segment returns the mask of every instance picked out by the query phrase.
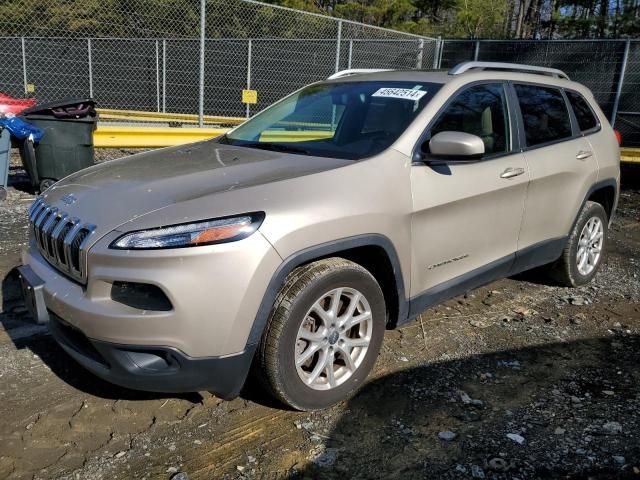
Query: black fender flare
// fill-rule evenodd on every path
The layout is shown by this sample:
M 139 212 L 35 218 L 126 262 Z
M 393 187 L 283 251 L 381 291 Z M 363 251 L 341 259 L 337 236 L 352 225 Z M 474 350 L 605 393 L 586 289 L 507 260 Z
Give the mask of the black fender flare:
M 247 348 L 255 346 L 260 341 L 278 292 L 287 276 L 298 266 L 319 258 L 324 258 L 340 252 L 360 247 L 371 246 L 381 247 L 387 255 L 392 266 L 397 290 L 399 311 L 398 316 L 399 320 L 408 316 L 408 301 L 406 297 L 403 277 L 398 255 L 394 246 L 390 239 L 380 234 L 364 234 L 336 240 L 309 247 L 293 254 L 286 258 L 273 275 L 264 294 L 247 340 Z

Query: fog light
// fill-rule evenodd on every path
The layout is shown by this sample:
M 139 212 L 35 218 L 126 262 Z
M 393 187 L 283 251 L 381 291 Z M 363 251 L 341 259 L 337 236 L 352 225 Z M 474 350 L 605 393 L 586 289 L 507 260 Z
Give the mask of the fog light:
M 111 300 L 139 310 L 162 311 L 169 311 L 173 308 L 170 301 L 162 290 L 155 285 L 142 283 L 115 281 L 111 289 Z

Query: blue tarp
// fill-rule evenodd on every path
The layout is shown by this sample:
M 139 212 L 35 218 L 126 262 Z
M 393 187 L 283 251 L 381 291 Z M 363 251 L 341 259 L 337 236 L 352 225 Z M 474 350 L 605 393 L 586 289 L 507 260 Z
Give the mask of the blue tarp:
M 10 132 L 12 136 L 20 140 L 31 139 L 34 143 L 38 143 L 44 135 L 44 131 L 43 130 L 28 123 L 18 117 L 4 117 L 0 119 L 0 127 L 6 128 Z

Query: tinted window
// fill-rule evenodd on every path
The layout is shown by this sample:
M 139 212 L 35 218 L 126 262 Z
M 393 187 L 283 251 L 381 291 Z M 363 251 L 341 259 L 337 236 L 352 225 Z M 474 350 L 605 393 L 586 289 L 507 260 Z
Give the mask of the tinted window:
M 568 98 L 578 122 L 579 128 L 583 132 L 594 128 L 599 124 L 594 114 L 586 100 L 579 93 L 566 91 Z
M 572 135 L 570 118 L 566 103 L 559 89 L 528 85 L 515 85 L 515 88 L 523 118 L 527 146 L 533 146 L 569 137 Z
M 502 84 L 485 84 L 472 87 L 459 94 L 441 115 L 431 129 L 431 136 L 443 131 L 455 131 L 469 133 L 479 136 L 484 142 L 486 155 L 505 152 L 509 149 L 509 132 L 508 117 L 504 89 Z

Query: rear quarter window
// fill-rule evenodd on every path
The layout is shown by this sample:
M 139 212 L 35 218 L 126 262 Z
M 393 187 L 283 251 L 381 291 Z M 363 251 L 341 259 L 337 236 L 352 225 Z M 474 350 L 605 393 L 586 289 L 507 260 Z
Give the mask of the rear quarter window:
M 593 111 L 584 97 L 580 94 L 576 92 L 566 91 L 567 96 L 572 107 L 578 123 L 580 131 L 583 132 L 591 130 L 598 126 L 598 121 Z
M 571 122 L 568 108 L 560 89 L 551 87 L 544 87 L 535 85 L 515 84 L 515 88 L 523 120 L 527 147 L 531 147 L 564 139 L 572 136 Z

